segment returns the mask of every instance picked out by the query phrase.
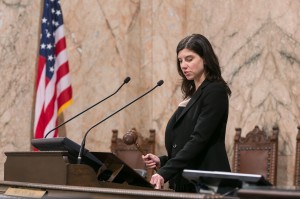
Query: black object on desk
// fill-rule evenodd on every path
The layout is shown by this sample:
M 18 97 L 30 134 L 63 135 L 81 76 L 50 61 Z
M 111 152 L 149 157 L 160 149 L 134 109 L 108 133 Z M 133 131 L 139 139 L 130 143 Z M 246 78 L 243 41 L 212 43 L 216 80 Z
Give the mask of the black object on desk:
M 251 186 L 272 186 L 272 184 L 265 179 L 262 175 L 254 174 L 235 173 L 231 172 L 208 171 L 200 170 L 191 170 L 185 169 L 182 174 L 184 178 L 185 178 L 195 185 L 197 192 L 202 193 L 217 193 L 230 196 L 236 196 L 239 189 Z

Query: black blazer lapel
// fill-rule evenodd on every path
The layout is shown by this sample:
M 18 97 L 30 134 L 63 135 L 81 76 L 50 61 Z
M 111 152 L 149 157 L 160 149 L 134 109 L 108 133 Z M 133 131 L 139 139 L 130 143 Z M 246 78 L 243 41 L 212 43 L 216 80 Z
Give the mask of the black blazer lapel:
M 207 80 L 205 80 L 200 86 L 198 89 L 192 97 L 185 108 L 184 108 L 181 113 L 177 118 L 176 116 L 176 121 L 175 123 L 188 111 L 201 95 L 202 93 L 203 88 L 210 82 Z

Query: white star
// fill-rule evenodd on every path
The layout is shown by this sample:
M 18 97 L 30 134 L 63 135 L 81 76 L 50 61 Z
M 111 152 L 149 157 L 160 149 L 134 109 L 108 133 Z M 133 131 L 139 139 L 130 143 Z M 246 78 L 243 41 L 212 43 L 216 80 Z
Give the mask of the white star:
M 58 16 L 61 14 L 60 10 L 57 10 L 56 13 L 57 17 Z
M 54 72 L 54 67 L 52 67 L 54 66 L 50 67 L 50 72 Z
M 55 9 L 53 7 L 51 10 L 51 13 L 55 13 Z
M 47 38 L 51 37 L 51 35 L 48 31 L 47 36 Z
M 52 47 L 52 45 L 51 44 L 47 44 L 47 49 L 51 49 Z
M 54 59 L 52 55 L 50 55 L 49 57 L 48 55 L 48 60 L 51 61 Z
M 41 49 L 45 49 L 46 46 L 43 42 L 41 45 Z
M 47 21 L 48 20 L 44 17 L 42 20 L 42 23 L 46 23 Z

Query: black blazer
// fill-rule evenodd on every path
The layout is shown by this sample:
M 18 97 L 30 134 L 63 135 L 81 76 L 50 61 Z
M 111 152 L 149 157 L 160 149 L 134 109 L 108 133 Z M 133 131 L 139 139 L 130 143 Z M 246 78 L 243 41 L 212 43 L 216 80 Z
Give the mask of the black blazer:
M 170 181 L 171 188 L 173 183 L 177 184 L 177 185 L 189 183 L 181 176 L 183 169 L 207 170 L 212 171 L 230 171 L 230 167 L 225 147 L 225 136 L 228 113 L 228 96 L 224 84 L 220 82 L 213 82 L 205 80 L 200 86 L 185 107 L 179 107 L 170 119 L 167 125 L 165 133 L 165 144 L 168 156 L 160 156 L 161 168 L 156 172 L 164 178 L 165 182 Z

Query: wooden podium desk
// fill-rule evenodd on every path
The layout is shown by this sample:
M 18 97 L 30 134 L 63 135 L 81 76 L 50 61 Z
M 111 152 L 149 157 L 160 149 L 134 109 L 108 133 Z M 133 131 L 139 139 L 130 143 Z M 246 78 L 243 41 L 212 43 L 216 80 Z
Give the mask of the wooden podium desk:
M 217 194 L 179 193 L 167 190 L 155 190 L 149 182 L 124 163 L 111 153 L 103 153 L 97 152 L 92 154 L 101 161 L 103 165 L 99 168 L 84 159 L 85 164 L 76 164 L 69 152 L 61 151 L 46 151 L 44 152 L 6 152 L 7 159 L 4 165 L 4 181 L 0 181 L 0 198 L 14 199 L 17 198 L 33 198 L 32 195 L 39 194 L 43 196 L 35 198 L 78 199 L 94 199 L 98 198 L 111 199 L 142 199 L 171 198 L 177 199 L 202 198 L 225 198 Z M 107 179 L 101 174 L 106 173 L 100 169 L 104 166 L 105 171 L 111 171 L 111 175 Z
M 238 198 L 243 199 L 297 199 L 295 198 L 299 199 L 300 197 L 300 188 L 298 187 L 263 187 L 259 186 L 261 187 L 251 187 L 240 189 L 237 193 Z
M 175 199 L 195 199 L 199 198 L 204 199 L 215 199 L 217 198 L 238 199 L 293 199 L 300 198 L 300 191 L 296 191 L 299 189 L 288 189 L 272 187 L 267 189 L 259 187 L 260 188 L 251 188 L 239 189 L 237 197 L 224 197 L 220 195 L 201 194 L 185 193 L 180 193 L 168 191 L 158 190 L 142 190 L 138 189 L 132 190 L 133 189 L 113 188 L 89 187 L 76 186 L 64 185 L 58 185 L 35 183 L 20 182 L 6 181 L 0 181 L 0 198 L 15 199 L 25 199 L 22 195 L 16 196 L 8 196 L 4 194 L 9 188 L 21 189 L 28 192 L 40 190 L 45 191 L 45 195 L 40 198 L 47 199 L 97 199 L 101 198 L 106 199 L 158 199 L 166 199 L 170 198 Z
M 223 196 L 218 194 L 190 193 L 181 193 L 165 190 L 154 190 L 151 184 L 111 153 L 99 153 L 101 152 L 92 153 L 97 159 L 101 160 L 107 170 L 112 171 L 112 175 L 106 180 L 100 179 L 98 174 L 100 169 L 86 160 L 84 164 L 75 164 L 75 163 L 70 153 L 60 151 L 52 152 L 44 152 L 6 152 L 7 159 L 4 166 L 4 181 L 0 181 L 0 198 L 15 199 L 25 198 L 23 194 L 28 194 L 43 193 L 42 198 L 74 198 L 92 198 L 119 199 L 123 198 L 128 199 L 139 199 L 172 198 L 176 199 L 182 198 L 186 199 L 191 198 L 230 198 L 251 199 L 272 198 L 279 199 L 300 198 L 300 189 L 295 187 L 288 188 L 259 186 L 255 187 L 246 187 L 242 188 L 237 191 L 237 196 L 233 197 Z M 15 196 L 6 196 L 11 192 L 20 194 Z
M 219 195 L 188 193 L 180 193 L 168 191 L 158 190 L 146 190 L 136 189 L 112 188 L 90 187 L 75 186 L 65 185 L 57 185 L 34 183 L 20 182 L 4 181 L 0 181 L 0 198 L 15 199 L 25 199 L 25 197 L 22 197 L 22 193 L 19 190 L 20 195 L 16 196 L 8 196 L 4 194 L 7 190 L 12 188 L 20 190 L 21 189 L 25 193 L 37 191 L 43 191 L 46 193 L 40 198 L 45 199 L 101 199 L 99 198 L 108 199 L 164 199 L 168 198 L 173 199 L 208 199 L 225 198 Z

